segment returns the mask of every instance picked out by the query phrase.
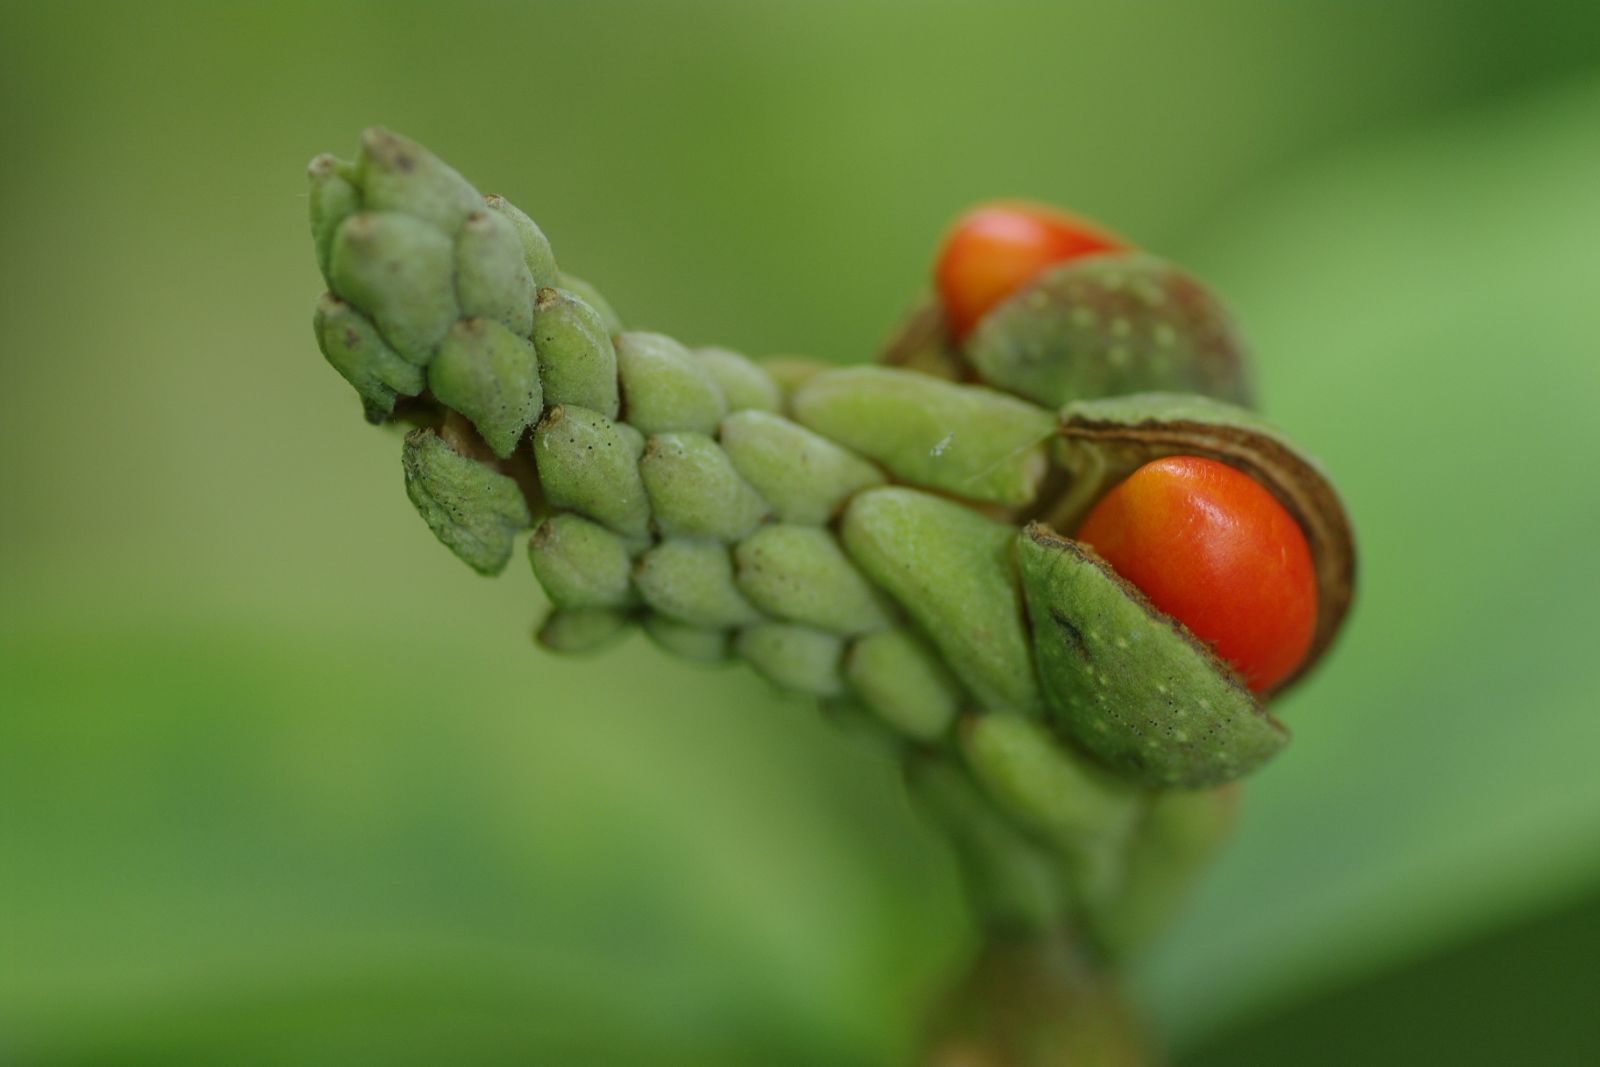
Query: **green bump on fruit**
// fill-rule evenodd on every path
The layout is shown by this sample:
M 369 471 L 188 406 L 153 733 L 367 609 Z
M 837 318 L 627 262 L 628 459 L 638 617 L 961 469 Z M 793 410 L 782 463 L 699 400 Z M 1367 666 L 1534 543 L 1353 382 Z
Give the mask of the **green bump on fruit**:
M 631 581 L 632 562 L 626 545 L 619 537 L 597 524 L 574 514 L 560 514 L 547 519 L 538 527 L 529 542 L 529 556 L 533 571 L 549 598 L 559 609 L 630 606 L 634 599 Z
M 523 259 L 521 246 L 513 227 L 503 216 L 481 208 L 469 214 L 456 239 L 456 292 L 462 315 L 486 318 L 497 322 L 519 337 L 527 338 L 532 330 L 535 287 Z
M 859 572 L 841 550 L 832 534 L 821 527 L 779 524 L 762 527 L 735 547 L 734 554 L 738 586 L 753 604 L 768 615 L 846 636 L 886 629 L 893 623 L 880 594 Z
M 1034 713 L 1042 708 L 1012 557 L 1013 527 L 991 520 L 955 502 L 916 490 L 893 486 L 868 490 L 855 497 L 844 513 L 841 533 L 846 550 L 863 572 L 896 600 L 941 653 L 946 664 L 987 709 Z
M 985 315 L 967 340 L 965 354 L 985 382 L 1052 407 L 1082 399 L 1149 391 L 1193 392 L 1244 405 L 1251 399 L 1243 344 L 1225 310 L 1204 285 L 1172 265 L 1146 254 L 1086 257 L 1051 268 Z
M 793 356 L 771 356 L 761 360 L 759 365 L 777 384 L 783 397 L 788 398 L 813 377 L 835 368 L 836 364 L 807 357 Z
M 560 272 L 556 285 L 580 298 L 597 311 L 609 337 L 614 337 L 624 331 L 622 320 L 613 307 L 596 286 L 582 278 L 566 272 Z
M 384 422 L 392 413 L 398 396 L 413 396 L 421 392 L 425 384 L 424 371 L 400 358 L 385 342 L 375 327 L 351 306 L 327 292 L 320 298 L 314 317 L 314 328 L 320 348 L 328 362 L 354 387 L 361 398 L 368 422 Z
M 488 575 L 498 574 L 510 559 L 517 533 L 531 525 L 532 519 L 522 493 L 513 479 L 482 463 L 456 452 L 432 429 L 413 430 L 405 440 L 402 458 L 407 495 L 437 538 L 476 571 Z
M 482 206 L 478 193 L 462 176 L 419 144 L 379 127 L 372 127 L 363 132 L 356 167 L 357 176 L 368 210 L 400 212 L 414 217 L 453 237 L 468 215 Z
M 337 295 L 363 311 L 375 323 L 391 347 L 406 360 L 421 367 L 429 361 L 459 315 L 454 288 L 454 245 L 437 227 L 405 214 L 367 212 L 351 215 L 338 226 L 332 244 L 329 273 L 330 286 Z
M 597 652 L 613 644 L 627 633 L 631 619 L 625 612 L 604 608 L 580 608 L 554 612 L 538 630 L 536 637 L 540 644 L 553 651 L 566 654 L 584 654 Z
M 325 153 L 313 159 L 308 167 L 310 220 L 316 258 L 324 279 L 328 278 L 333 237 L 340 223 L 361 208 L 360 192 L 347 176 L 354 171 L 351 165 Z
M 743 355 L 724 348 L 708 346 L 692 349 L 691 354 L 715 379 L 726 400 L 728 412 L 735 412 L 749 409 L 776 412 L 782 407 L 782 392 L 777 382 L 761 367 Z
M 543 404 L 537 361 L 533 345 L 492 319 L 472 318 L 459 320 L 442 343 L 428 370 L 428 383 L 436 399 L 468 418 L 495 454 L 505 459 L 514 451 L 526 430 L 538 420 Z
M 1046 443 L 1055 429 L 1053 413 L 988 388 L 947 382 L 909 371 L 880 367 L 860 367 L 831 371 L 812 378 L 792 398 L 797 422 L 887 467 L 900 480 L 979 501 L 1021 506 L 1032 500 L 1047 469 Z
M 886 478 L 877 467 L 823 437 L 777 414 L 748 410 L 728 416 L 720 427 L 720 443 L 738 472 L 768 501 L 781 522 L 820 525 L 829 522 L 851 495 L 863 489 L 883 484 Z
M 710 437 L 697 433 L 661 433 L 649 438 L 639 465 L 639 473 L 651 503 L 656 525 L 664 536 L 735 541 L 747 536 L 768 513 L 768 506 L 758 492 L 738 474 L 725 452 Z
M 688 431 L 711 435 L 726 413 L 726 402 L 712 374 L 691 356 L 684 346 L 665 335 L 630 331 L 616 338 L 619 371 L 627 421 L 645 434 Z
M 577 511 L 629 539 L 642 540 L 649 535 L 650 506 L 637 468 L 644 446 L 643 436 L 628 425 L 614 422 L 599 413 L 573 404 L 550 408 L 534 430 L 535 461 L 546 498 L 552 506 Z
M 1054 740 L 1039 721 L 1010 715 L 982 714 L 964 720 L 959 731 L 963 752 L 983 790 L 1020 823 L 1050 840 L 1067 861 L 1080 902 L 1097 910 L 1116 898 L 1122 887 L 1122 858 L 1139 811 L 1139 791 Z
M 843 650 L 843 640 L 838 636 L 808 627 L 785 623 L 767 622 L 748 627 L 740 631 L 734 645 L 740 655 L 754 666 L 756 670 L 780 689 L 821 697 L 836 696 L 846 692 L 839 666 Z
M 895 628 L 864 636 L 850 645 L 845 664 L 846 678 L 861 700 L 871 711 L 901 734 L 930 744 L 944 736 L 959 710 L 964 693 L 959 683 L 945 668 L 931 648 L 905 629 Z
M 539 359 L 546 403 L 553 405 L 571 404 L 587 408 L 613 419 L 617 417 L 620 405 L 616 355 L 609 331 L 600 313 L 586 301 L 573 293 L 562 289 L 544 288 L 539 291 L 535 308 L 532 335 Z
M 1129 780 L 1155 787 L 1199 787 L 1219 785 L 1251 772 L 1285 745 L 1288 734 L 1208 648 L 1150 603 L 1084 547 L 1036 523 L 1018 535 L 1018 561 L 1032 623 L 1038 663 L 1050 712 L 1081 746 Z
M 483 206 L 503 217 L 510 223 L 517 236 L 523 252 L 523 259 L 535 287 L 539 288 L 561 284 L 559 271 L 550 243 L 540 228 L 529 216 L 503 197 L 491 194 L 483 198 Z
M 731 632 L 727 630 L 694 626 L 663 615 L 651 614 L 644 618 L 643 627 L 648 636 L 662 649 L 672 655 L 695 662 L 711 664 L 727 663 L 732 654 Z
M 735 583 L 733 565 L 726 545 L 707 541 L 667 540 L 644 553 L 635 564 L 633 580 L 641 598 L 655 611 L 692 626 L 716 629 L 731 628 L 759 621 L 761 615 L 741 594 Z

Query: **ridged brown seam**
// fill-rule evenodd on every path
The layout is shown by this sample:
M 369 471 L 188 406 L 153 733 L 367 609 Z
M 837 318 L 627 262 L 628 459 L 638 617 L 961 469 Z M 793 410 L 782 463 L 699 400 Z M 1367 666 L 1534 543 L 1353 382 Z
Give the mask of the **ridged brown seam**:
M 1131 423 L 1067 418 L 1058 426 L 1062 438 L 1092 442 L 1134 443 L 1149 450 L 1151 459 L 1167 455 L 1192 455 L 1218 460 L 1246 473 L 1268 489 L 1289 510 L 1307 536 L 1318 585 L 1318 620 L 1310 649 L 1299 667 L 1274 689 L 1262 695 L 1264 700 L 1293 684 L 1310 671 L 1334 641 L 1352 601 L 1356 572 L 1353 534 L 1343 506 L 1328 480 L 1315 465 L 1272 436 L 1236 426 L 1181 420 Z

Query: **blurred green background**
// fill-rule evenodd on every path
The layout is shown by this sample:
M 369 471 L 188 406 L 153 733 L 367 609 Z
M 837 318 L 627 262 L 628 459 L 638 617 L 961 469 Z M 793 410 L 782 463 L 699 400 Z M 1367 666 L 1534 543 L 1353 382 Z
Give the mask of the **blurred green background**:
M 527 628 L 543 609 L 530 574 L 480 581 L 434 542 L 401 493 L 397 437 L 363 425 L 354 396 L 319 359 L 308 325 L 318 280 L 305 227 L 304 162 L 378 121 L 416 137 L 541 220 L 566 265 L 599 283 L 631 323 L 749 350 L 864 360 L 919 291 L 941 225 L 971 200 L 1014 194 L 1066 203 L 1191 266 L 1228 296 L 1258 347 L 1266 408 L 1324 460 L 1347 496 L 1365 551 L 1358 613 L 1321 675 L 1283 707 L 1297 742 L 1252 784 L 1239 839 L 1136 985 L 1183 1064 L 1600 1062 L 1600 707 L 1594 682 L 1600 446 L 1600 7 L 1569 3 L 812 3 L 0 4 L 0 316 L 6 425 L 0 447 L 0 1063 L 889 1065 L 904 1058 L 918 1016 L 971 946 L 948 858 L 910 813 L 887 766 L 745 672 L 701 673 L 634 641 L 596 661 L 563 661 L 532 650 Z

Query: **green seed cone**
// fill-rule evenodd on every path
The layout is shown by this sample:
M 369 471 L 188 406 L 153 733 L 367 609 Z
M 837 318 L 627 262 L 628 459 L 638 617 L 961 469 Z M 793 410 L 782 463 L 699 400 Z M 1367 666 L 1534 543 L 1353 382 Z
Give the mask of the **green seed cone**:
M 712 374 L 691 356 L 688 350 L 676 341 L 661 334 L 633 332 L 621 334 L 616 340 L 619 369 L 628 422 L 644 434 L 688 431 L 711 435 L 727 412 L 726 402 Z
M 546 497 L 554 507 L 572 509 L 606 526 L 632 541 L 647 538 L 650 510 L 637 466 L 645 445 L 642 436 L 629 425 L 613 422 L 601 414 L 574 405 L 551 408 L 534 430 L 535 460 Z
M 1015 528 L 986 518 L 954 502 L 911 489 L 885 486 L 856 495 L 844 515 L 840 531 L 847 552 L 861 570 L 895 599 L 942 654 L 946 663 L 987 709 L 1036 713 L 1042 708 L 1011 555 Z
M 587 408 L 612 419 L 617 418 L 620 404 L 616 354 L 602 314 L 578 295 L 563 289 L 545 288 L 539 290 L 533 325 L 533 339 L 538 352 L 546 401 L 551 405 L 574 405 Z
M 619 537 L 597 524 L 573 514 L 560 514 L 546 519 L 538 528 L 529 542 L 529 556 L 533 571 L 552 603 L 563 609 L 603 607 L 615 608 L 629 606 L 635 600 L 631 584 L 632 562 L 626 545 Z
M 821 697 L 836 696 L 846 692 L 840 668 L 844 642 L 838 636 L 804 626 L 782 623 L 760 623 L 740 631 L 735 642 L 736 650 L 761 674 L 782 690 Z
M 727 417 L 720 426 L 720 442 L 739 474 L 769 503 L 780 522 L 819 525 L 830 522 L 850 496 L 863 489 L 883 484 L 885 477 L 876 467 L 836 444 L 776 414 L 758 411 L 741 411 Z
M 623 322 L 610 303 L 594 285 L 583 279 L 566 272 L 560 272 L 557 285 L 585 302 L 597 312 L 608 336 L 614 337 L 624 332 Z
M 848 651 L 845 668 L 847 680 L 867 708 L 896 731 L 918 742 L 933 743 L 945 735 L 958 712 L 965 694 L 960 684 L 945 668 L 933 651 L 921 640 L 901 627 L 870 634 L 854 641 Z
M 663 615 L 692 626 L 711 629 L 725 629 L 759 622 L 763 616 L 746 599 L 737 587 L 732 561 L 726 545 L 711 541 L 667 540 L 644 553 L 637 562 L 632 579 L 645 604 Z
M 749 601 L 769 616 L 841 635 L 862 634 L 889 628 L 893 621 L 882 596 L 849 561 L 830 532 L 817 527 L 780 524 L 766 526 L 738 544 L 734 552 L 738 585 Z
M 1287 743 L 1287 733 L 1216 656 L 1175 621 L 1155 610 L 1144 596 L 1112 572 L 1090 550 L 1035 523 L 1018 537 L 1018 556 L 1040 670 L 1052 717 L 1082 746 L 1129 779 L 1151 786 L 1192 788 L 1219 785 L 1250 772 Z
M 512 478 L 455 451 L 432 429 L 418 429 L 407 436 L 402 456 L 407 494 L 434 534 L 468 565 L 484 575 L 498 574 L 510 559 L 517 534 L 531 525 L 532 518 L 522 491 Z
M 533 345 L 498 322 L 478 317 L 456 321 L 428 369 L 428 384 L 436 399 L 465 416 L 499 457 L 509 457 L 527 430 L 538 420 L 543 406 L 538 364 Z
M 455 266 L 454 247 L 449 237 L 428 223 L 408 215 L 367 211 L 347 217 L 336 230 L 331 246 L 329 280 L 334 293 L 363 311 L 376 324 L 391 347 L 406 360 L 421 367 L 427 364 L 459 315 L 453 281 Z
M 401 358 L 390 348 L 373 325 L 351 306 L 329 292 L 320 297 L 314 317 L 314 328 L 320 348 L 328 362 L 355 388 L 361 399 L 368 422 L 384 422 L 392 414 L 398 396 L 416 396 L 425 386 L 424 371 Z
M 1172 265 L 1150 256 L 1118 254 L 1082 258 L 1045 272 L 985 316 L 967 340 L 964 353 L 983 381 L 1053 408 L 1075 400 L 1149 391 L 1185 391 L 1211 396 L 1237 404 L 1249 404 L 1250 395 L 1242 344 L 1227 314 L 1204 286 Z
M 536 288 L 524 261 L 521 244 L 512 226 L 502 215 L 480 208 L 468 215 L 456 239 L 456 288 L 459 305 L 463 316 L 484 318 L 497 322 L 517 337 L 527 338 L 532 331 Z
M 638 468 L 652 507 L 656 526 L 664 536 L 736 541 L 749 534 L 770 511 L 764 499 L 738 474 L 729 458 L 711 437 L 697 433 L 659 433 L 649 437 Z
M 1047 469 L 1046 443 L 1056 424 L 1051 412 L 986 388 L 951 383 L 892 368 L 862 367 L 827 372 L 810 379 L 792 398 L 797 422 L 883 465 L 900 480 L 974 500 L 1015 506 L 1031 502 Z
M 713 377 L 726 400 L 728 411 L 755 410 L 774 412 L 781 410 L 783 399 L 782 390 L 772 376 L 745 356 L 724 348 L 709 346 L 692 349 L 691 354 Z

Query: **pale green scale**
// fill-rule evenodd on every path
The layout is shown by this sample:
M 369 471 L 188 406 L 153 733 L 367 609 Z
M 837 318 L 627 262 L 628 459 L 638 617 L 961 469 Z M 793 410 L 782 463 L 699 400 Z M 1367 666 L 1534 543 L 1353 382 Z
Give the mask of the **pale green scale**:
M 886 629 L 893 623 L 882 594 L 855 568 L 830 532 L 820 527 L 783 524 L 765 526 L 735 546 L 734 554 L 738 585 L 748 599 L 768 615 L 846 636 Z
M 761 615 L 740 592 L 735 582 L 733 566 L 726 546 L 716 542 L 668 539 L 648 550 L 636 562 L 633 577 L 634 584 L 644 602 L 655 611 L 692 626 L 716 629 L 735 627 L 760 621 Z
M 687 432 L 655 434 L 648 439 L 638 470 L 652 506 L 654 522 L 663 536 L 714 539 L 733 542 L 749 534 L 770 512 L 766 501 L 735 469 L 727 454 L 708 435 Z

